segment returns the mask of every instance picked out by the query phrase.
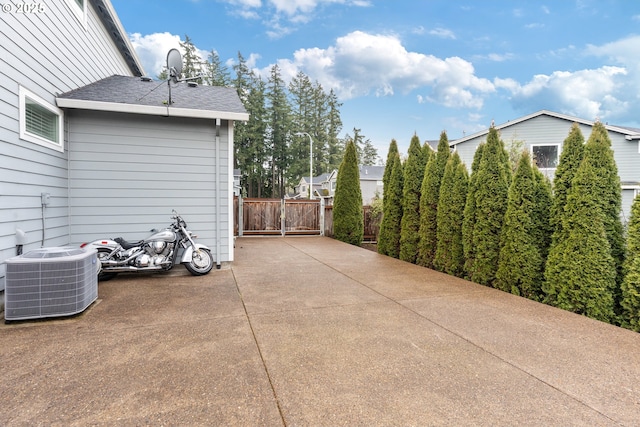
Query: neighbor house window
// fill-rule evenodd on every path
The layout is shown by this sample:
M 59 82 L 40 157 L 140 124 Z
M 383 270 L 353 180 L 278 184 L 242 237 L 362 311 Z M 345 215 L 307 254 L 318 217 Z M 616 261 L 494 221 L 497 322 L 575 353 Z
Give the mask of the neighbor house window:
M 87 0 L 66 0 L 72 10 L 74 14 L 78 19 L 86 28 L 87 18 Z
M 533 160 L 539 169 L 556 169 L 559 161 L 559 145 L 532 145 L 531 148 L 532 156 Z
M 64 151 L 63 140 L 63 114 L 61 110 L 24 88 L 20 86 L 19 90 L 20 110 L 20 138 L 41 145 L 53 148 L 59 151 Z

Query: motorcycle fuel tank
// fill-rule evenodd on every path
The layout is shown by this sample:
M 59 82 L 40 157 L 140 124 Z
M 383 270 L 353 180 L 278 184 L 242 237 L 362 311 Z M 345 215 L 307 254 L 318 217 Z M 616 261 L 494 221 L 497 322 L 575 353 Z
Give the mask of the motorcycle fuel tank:
M 146 239 L 148 241 L 159 240 L 167 242 L 174 242 L 176 239 L 176 233 L 169 229 L 165 229 L 165 230 L 160 231 L 153 234 Z

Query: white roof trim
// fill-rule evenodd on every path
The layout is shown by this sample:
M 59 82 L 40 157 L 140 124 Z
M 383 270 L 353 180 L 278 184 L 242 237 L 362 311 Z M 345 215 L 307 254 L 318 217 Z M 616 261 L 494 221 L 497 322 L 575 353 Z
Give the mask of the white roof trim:
M 105 0 L 104 4 L 113 21 L 125 43 L 132 57 L 136 64 L 139 68 L 144 76 L 145 71 L 139 58 L 129 38 L 128 34 L 125 30 L 110 0 Z
M 218 119 L 229 120 L 246 121 L 250 118 L 248 113 L 239 113 L 219 111 L 195 109 L 178 108 L 167 106 L 151 106 L 136 104 L 115 103 L 99 101 L 93 101 L 64 98 L 56 98 L 57 106 L 61 108 L 70 108 L 90 110 L 128 113 L 152 115 L 170 117 L 183 117 L 209 119 Z
M 542 115 L 546 115 L 557 118 L 590 126 L 594 126 L 595 122 L 547 110 L 541 110 L 539 111 L 499 125 L 495 126 L 495 129 L 500 130 L 525 121 Z M 627 129 L 609 125 L 605 125 L 605 127 L 608 131 L 612 131 L 626 135 L 628 140 L 630 135 L 634 139 L 640 139 L 640 135 Z M 456 140 L 451 142 L 449 146 L 454 146 L 460 143 L 488 134 L 489 130 L 488 128 L 484 130 Z

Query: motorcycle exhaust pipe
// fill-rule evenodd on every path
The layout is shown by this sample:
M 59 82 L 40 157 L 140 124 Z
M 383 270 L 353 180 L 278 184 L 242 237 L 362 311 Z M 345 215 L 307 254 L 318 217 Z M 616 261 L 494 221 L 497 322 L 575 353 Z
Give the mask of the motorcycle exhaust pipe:
M 103 268 L 108 267 L 115 267 L 124 266 L 134 259 L 136 257 L 140 254 L 136 253 L 128 258 L 127 259 L 118 261 L 109 259 L 105 259 L 101 260 L 101 261 Z
M 103 265 L 102 272 L 112 272 L 116 273 L 123 272 L 135 272 L 148 271 L 163 270 L 163 268 L 159 266 L 145 267 L 124 266 L 104 267 L 104 263 Z

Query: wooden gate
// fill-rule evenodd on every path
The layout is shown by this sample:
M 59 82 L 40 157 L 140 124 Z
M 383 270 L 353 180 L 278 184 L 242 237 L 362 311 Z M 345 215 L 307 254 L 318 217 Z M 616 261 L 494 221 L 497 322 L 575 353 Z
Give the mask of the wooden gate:
M 277 199 L 235 198 L 235 224 L 236 234 L 240 236 L 247 235 L 278 235 L 311 234 L 322 235 L 324 230 L 321 226 L 323 222 L 324 209 L 321 209 L 321 200 L 283 200 Z

